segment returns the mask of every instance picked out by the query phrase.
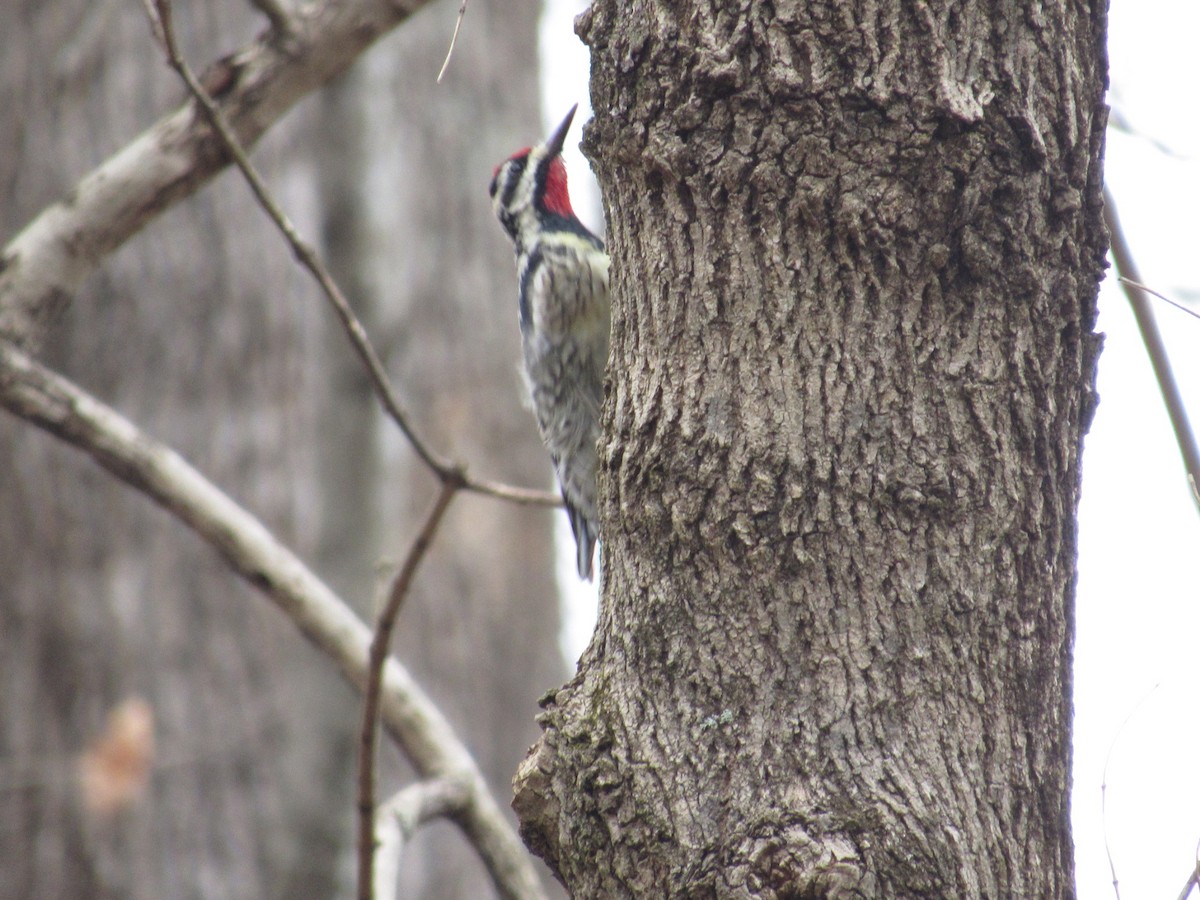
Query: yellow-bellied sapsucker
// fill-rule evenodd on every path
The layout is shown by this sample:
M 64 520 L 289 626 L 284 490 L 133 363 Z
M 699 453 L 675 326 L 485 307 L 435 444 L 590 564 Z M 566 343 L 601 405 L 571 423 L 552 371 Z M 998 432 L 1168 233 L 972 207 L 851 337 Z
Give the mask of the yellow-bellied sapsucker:
M 597 444 L 604 372 L 609 347 L 610 309 L 608 286 L 609 261 L 602 242 L 577 219 L 569 201 L 566 170 L 560 154 L 575 111 L 574 107 L 545 143 L 520 151 L 496 168 L 489 190 L 497 217 L 514 243 L 518 275 L 519 323 L 522 336 L 524 374 L 541 436 L 551 456 L 577 544 L 577 568 L 581 577 L 591 580 L 593 553 L 598 534 L 596 499 Z

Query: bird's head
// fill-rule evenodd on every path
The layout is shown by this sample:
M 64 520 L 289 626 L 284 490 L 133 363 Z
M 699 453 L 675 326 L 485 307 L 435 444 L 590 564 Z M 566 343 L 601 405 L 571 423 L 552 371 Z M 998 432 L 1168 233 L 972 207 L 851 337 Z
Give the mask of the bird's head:
M 573 106 L 564 119 L 545 142 L 534 147 L 520 150 L 495 168 L 489 190 L 494 210 L 502 225 L 515 241 L 523 221 L 529 219 L 540 219 L 551 216 L 574 217 L 568 193 L 566 169 L 561 156 L 563 145 L 578 106 Z

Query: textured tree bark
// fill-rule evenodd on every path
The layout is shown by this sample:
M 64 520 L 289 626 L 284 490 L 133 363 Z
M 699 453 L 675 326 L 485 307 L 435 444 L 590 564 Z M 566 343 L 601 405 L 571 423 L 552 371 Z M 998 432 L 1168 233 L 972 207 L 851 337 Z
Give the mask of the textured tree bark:
M 961 3 L 620 4 L 599 0 L 578 27 L 592 49 L 594 121 L 586 137 L 605 195 L 616 294 L 602 472 L 605 590 L 600 624 L 576 678 L 544 703 L 543 735 L 519 771 L 517 806 L 526 839 L 577 896 L 1073 896 L 1068 810 L 1071 640 L 1080 443 L 1093 407 L 1095 295 L 1105 248 L 1100 196 L 1105 74 L 1103 3 L 1020 7 L 991 0 Z

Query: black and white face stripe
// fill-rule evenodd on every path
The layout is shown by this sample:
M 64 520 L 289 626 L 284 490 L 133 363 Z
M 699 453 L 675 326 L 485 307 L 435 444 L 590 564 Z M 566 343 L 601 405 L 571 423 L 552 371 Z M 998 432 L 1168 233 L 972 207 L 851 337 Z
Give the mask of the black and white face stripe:
M 538 203 L 545 189 L 545 171 L 550 161 L 536 148 L 508 159 L 500 166 L 492 180 L 489 190 L 497 216 L 510 237 L 516 241 L 519 217 L 524 210 Z
M 493 179 L 489 190 L 490 194 L 500 207 L 509 208 L 518 189 L 529 159 L 529 153 L 508 159 L 503 163 Z
M 505 161 L 497 171 L 489 188 L 495 212 L 503 227 L 512 239 L 516 239 L 517 225 L 517 217 L 520 210 L 514 206 L 514 199 L 520 196 L 521 185 L 528 160 L 528 153 Z

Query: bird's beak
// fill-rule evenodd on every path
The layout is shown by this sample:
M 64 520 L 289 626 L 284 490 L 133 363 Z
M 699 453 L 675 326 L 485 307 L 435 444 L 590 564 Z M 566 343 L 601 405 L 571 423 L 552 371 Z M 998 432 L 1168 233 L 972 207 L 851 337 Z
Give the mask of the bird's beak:
M 559 155 L 562 151 L 566 136 L 568 132 L 578 105 L 577 103 L 570 110 L 564 119 L 547 140 L 545 145 L 547 158 L 552 158 Z

